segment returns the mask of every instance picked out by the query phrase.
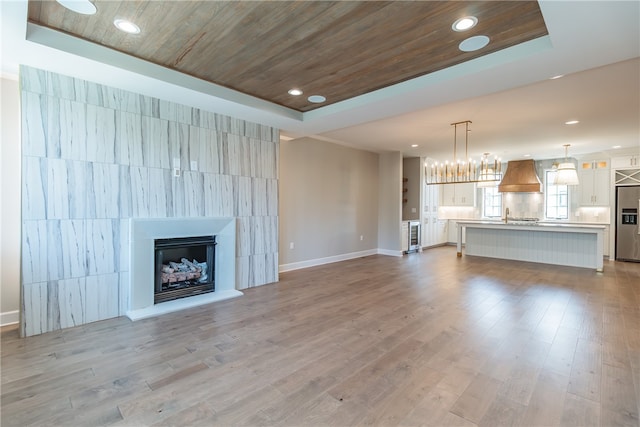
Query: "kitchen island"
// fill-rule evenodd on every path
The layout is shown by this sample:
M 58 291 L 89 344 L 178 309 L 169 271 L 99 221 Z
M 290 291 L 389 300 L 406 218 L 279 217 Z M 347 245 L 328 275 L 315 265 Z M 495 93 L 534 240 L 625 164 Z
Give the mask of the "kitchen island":
M 457 255 L 462 257 L 462 237 L 464 228 L 466 232 L 465 253 L 469 255 L 560 265 L 590 268 L 594 268 L 599 272 L 603 271 L 603 239 L 605 226 L 599 225 L 551 224 L 528 224 L 524 225 L 484 221 L 463 221 L 458 223 Z

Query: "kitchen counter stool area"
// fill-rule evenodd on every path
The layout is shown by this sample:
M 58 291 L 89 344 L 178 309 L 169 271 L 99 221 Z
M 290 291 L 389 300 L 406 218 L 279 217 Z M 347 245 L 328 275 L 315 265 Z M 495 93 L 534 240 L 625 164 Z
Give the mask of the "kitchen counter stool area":
M 551 224 L 522 225 L 488 222 L 468 221 L 470 222 L 458 222 L 457 257 L 462 256 L 462 243 L 463 229 L 465 229 L 465 253 L 468 255 L 569 266 L 588 268 L 595 268 L 597 272 L 603 272 L 603 250 L 604 226 L 589 225 Z

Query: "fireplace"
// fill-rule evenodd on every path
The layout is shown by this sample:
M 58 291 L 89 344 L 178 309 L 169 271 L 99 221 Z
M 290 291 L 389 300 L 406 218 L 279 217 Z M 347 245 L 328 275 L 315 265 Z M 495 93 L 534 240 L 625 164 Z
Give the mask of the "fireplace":
M 244 295 L 236 289 L 236 219 L 225 217 L 200 217 L 198 218 L 175 218 L 153 219 L 131 218 L 130 223 L 130 258 L 129 291 L 127 316 L 133 321 Z M 165 270 L 166 278 L 165 292 L 161 291 L 163 287 L 162 265 L 169 266 Z M 204 274 L 208 275 L 207 279 L 198 283 Z M 175 272 L 192 274 L 176 275 Z
M 216 240 L 215 236 L 198 236 L 183 238 L 155 239 L 155 279 L 154 304 L 215 291 L 215 254 Z

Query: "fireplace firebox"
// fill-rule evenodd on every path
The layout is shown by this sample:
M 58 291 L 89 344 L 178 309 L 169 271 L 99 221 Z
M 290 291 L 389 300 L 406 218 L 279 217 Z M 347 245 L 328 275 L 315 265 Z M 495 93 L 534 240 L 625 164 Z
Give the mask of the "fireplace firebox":
M 211 292 L 215 292 L 215 258 L 216 236 L 198 236 L 194 237 L 162 239 L 155 239 L 155 276 L 154 303 L 156 304 L 182 298 Z

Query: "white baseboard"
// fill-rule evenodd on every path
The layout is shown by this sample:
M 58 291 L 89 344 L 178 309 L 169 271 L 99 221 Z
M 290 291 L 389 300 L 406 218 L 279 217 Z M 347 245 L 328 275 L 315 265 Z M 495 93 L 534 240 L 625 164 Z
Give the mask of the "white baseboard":
M 378 248 L 377 253 L 383 255 L 400 257 L 404 255 L 403 252 L 403 251 L 380 249 L 379 250 Z
M 315 259 L 293 263 L 280 265 L 279 268 L 279 272 L 285 272 L 316 266 L 342 261 L 378 254 L 396 256 L 402 256 L 402 251 L 392 251 L 380 249 L 372 249 L 370 250 L 360 251 L 328 257 Z
M 0 326 L 5 326 L 19 323 L 19 317 L 20 313 L 19 310 L 14 310 L 16 311 L 12 311 L 0 313 Z

